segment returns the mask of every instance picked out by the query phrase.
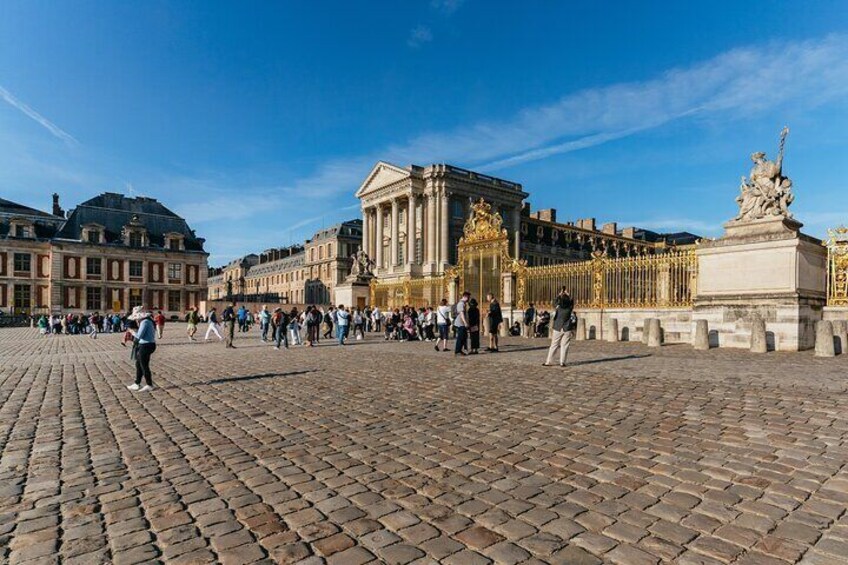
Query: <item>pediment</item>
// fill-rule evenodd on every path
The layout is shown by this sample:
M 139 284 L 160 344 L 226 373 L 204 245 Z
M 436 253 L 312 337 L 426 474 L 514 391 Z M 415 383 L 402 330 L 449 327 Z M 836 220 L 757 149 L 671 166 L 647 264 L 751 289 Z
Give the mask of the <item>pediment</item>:
M 370 193 L 378 191 L 379 189 L 410 177 L 411 173 L 409 170 L 387 163 L 381 161 L 377 163 L 359 189 L 356 193 L 356 198 L 361 198 Z

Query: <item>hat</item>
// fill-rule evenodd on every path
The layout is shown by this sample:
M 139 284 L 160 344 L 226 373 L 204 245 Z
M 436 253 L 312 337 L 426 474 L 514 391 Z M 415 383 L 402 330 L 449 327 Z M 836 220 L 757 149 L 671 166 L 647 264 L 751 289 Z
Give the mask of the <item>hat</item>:
M 144 311 L 142 306 L 137 306 L 133 308 L 132 312 L 128 318 L 130 320 L 135 320 L 133 321 L 141 320 L 151 315 L 149 312 Z

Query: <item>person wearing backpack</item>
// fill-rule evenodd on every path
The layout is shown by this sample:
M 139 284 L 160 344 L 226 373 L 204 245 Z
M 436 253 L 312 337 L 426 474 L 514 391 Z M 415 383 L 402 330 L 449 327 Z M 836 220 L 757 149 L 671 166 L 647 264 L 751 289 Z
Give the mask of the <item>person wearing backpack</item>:
M 559 365 L 565 368 L 568 351 L 576 325 L 576 317 L 573 312 L 574 302 L 566 288 L 562 286 L 555 302 L 556 308 L 552 325 L 552 332 L 551 343 L 544 366 L 551 366 L 555 353 L 559 348 L 560 356 Z
M 195 341 L 194 335 L 197 331 L 197 326 L 199 322 L 199 316 L 197 311 L 197 307 L 192 307 L 188 312 L 186 316 L 186 320 L 187 326 L 186 331 L 188 336 L 191 341 Z
M 325 325 L 326 330 L 323 334 L 323 338 L 328 339 L 332 337 L 334 326 L 335 321 L 337 316 L 336 311 L 331 305 L 328 310 L 323 317 L 323 321 Z
M 287 335 L 289 322 L 288 315 L 284 312 L 282 308 L 278 307 L 274 311 L 270 318 L 269 324 L 273 327 L 273 337 L 275 345 L 275 350 L 279 350 L 282 342 L 287 350 L 289 347 L 289 343 Z
M 224 309 L 222 313 L 222 319 L 227 325 L 227 338 L 225 346 L 228 348 L 235 348 L 234 343 L 233 345 L 234 339 L 236 317 L 235 308 L 236 304 L 234 301 L 231 305 Z

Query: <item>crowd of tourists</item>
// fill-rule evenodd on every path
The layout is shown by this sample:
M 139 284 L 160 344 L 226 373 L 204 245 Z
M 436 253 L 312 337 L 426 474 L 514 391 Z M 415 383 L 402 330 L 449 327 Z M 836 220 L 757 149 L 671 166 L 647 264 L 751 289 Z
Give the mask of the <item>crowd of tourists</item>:
M 482 333 L 489 337 L 485 352 L 499 353 L 499 337 L 504 318 L 498 299 L 489 293 L 482 305 L 466 291 L 456 303 L 450 305 L 445 298 L 437 306 L 396 308 L 384 312 L 377 308 L 349 308 L 342 304 L 323 308 L 311 304 L 304 309 L 276 307 L 272 310 L 267 306 L 254 311 L 232 302 L 220 312 L 214 306 L 203 318 L 195 306 L 185 314 L 187 338 L 194 342 L 200 323 L 206 323 L 205 342 L 213 337 L 226 343 L 226 348 L 234 348 L 235 332 L 246 333 L 258 324 L 260 342 L 273 344 L 275 349 L 297 346 L 315 347 L 323 340 L 333 340 L 344 347 L 348 340 L 362 340 L 368 332 L 381 334 L 386 341 L 434 343 L 434 350 L 441 352 L 453 351 L 455 356 L 480 354 Z M 156 340 L 164 335 L 165 317 L 160 310 L 154 314 L 137 305 L 129 314 L 78 314 L 39 316 L 36 323 L 41 335 L 86 335 L 95 339 L 99 333 L 123 333 L 122 345 L 131 347 L 131 358 L 136 362 L 136 380 L 128 388 L 133 391 L 146 392 L 153 390 L 150 360 L 156 348 Z M 558 351 L 560 365 L 565 367 L 568 350 L 576 323 L 572 300 L 566 289 L 562 288 L 555 300 L 555 311 L 553 317 L 547 312 L 538 313 L 532 303 L 523 313 L 523 324 L 517 321 L 508 330 L 510 334 L 531 337 L 551 336 L 551 343 L 544 366 L 551 366 Z

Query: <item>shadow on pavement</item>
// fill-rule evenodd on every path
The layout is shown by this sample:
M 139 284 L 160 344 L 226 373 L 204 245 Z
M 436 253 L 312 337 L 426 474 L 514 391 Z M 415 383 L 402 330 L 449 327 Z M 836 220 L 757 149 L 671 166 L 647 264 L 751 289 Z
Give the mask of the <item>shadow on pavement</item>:
M 294 371 L 286 373 L 271 373 L 243 376 L 238 376 L 214 379 L 203 383 L 198 383 L 207 385 L 214 384 L 220 384 L 230 382 L 242 382 L 277 377 L 286 377 L 300 375 L 315 372 L 318 370 L 308 370 Z
M 576 362 L 568 363 L 568 366 L 578 366 L 609 362 L 626 360 L 635 359 L 647 358 L 653 356 L 650 354 L 644 354 L 640 355 L 631 355 L 615 357 L 610 357 Z

